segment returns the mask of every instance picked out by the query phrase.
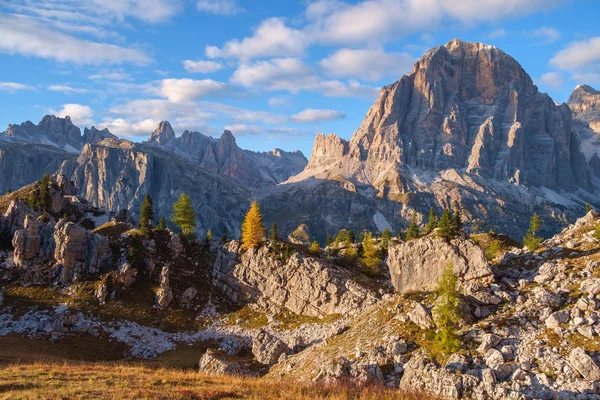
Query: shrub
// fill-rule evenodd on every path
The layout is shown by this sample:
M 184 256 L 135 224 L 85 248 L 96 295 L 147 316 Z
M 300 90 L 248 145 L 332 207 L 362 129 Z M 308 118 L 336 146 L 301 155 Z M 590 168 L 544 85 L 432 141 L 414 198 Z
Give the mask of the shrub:
M 486 258 L 490 261 L 494 259 L 501 246 L 500 241 L 496 239 L 490 245 L 486 253 Z
M 317 241 L 313 241 L 309 250 L 310 254 L 315 255 L 320 255 L 321 251 L 321 249 L 320 245 Z

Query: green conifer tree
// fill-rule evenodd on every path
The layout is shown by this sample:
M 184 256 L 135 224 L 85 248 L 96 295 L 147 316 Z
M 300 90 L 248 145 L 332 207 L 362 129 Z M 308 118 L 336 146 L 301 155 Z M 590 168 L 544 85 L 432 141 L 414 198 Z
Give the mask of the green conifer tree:
M 149 194 L 146 194 L 142 203 L 138 225 L 142 235 L 147 236 L 149 233 L 152 226 L 152 222 L 154 218 L 154 214 L 153 203 L 152 199 Z
M 437 236 L 440 237 L 449 239 L 453 237 L 454 231 L 454 227 L 453 220 L 450 214 L 450 209 L 445 209 L 438 224 Z
M 382 233 L 381 237 L 383 250 L 384 249 L 387 250 L 389 246 L 389 241 L 391 240 L 392 236 L 391 230 L 387 227 L 386 227 Z
M 228 240 L 228 231 L 226 225 L 223 230 L 223 232 L 221 238 L 221 243 L 225 244 Z
M 454 210 L 453 221 L 454 235 L 452 236 L 456 236 L 459 234 L 463 231 L 463 227 L 462 214 L 460 206 L 458 202 L 454 200 Z
M 47 172 L 41 180 L 39 199 L 38 198 L 39 203 L 39 207 L 41 208 L 43 212 L 47 212 L 50 207 L 51 199 L 50 190 L 51 180 L 50 176 Z
M 586 203 L 586 214 L 590 212 L 592 209 L 591 205 L 588 203 Z
M 166 220 L 164 216 L 161 216 L 158 223 L 157 228 L 157 229 L 162 230 L 166 230 L 167 228 L 167 224 Z
M 406 232 L 405 236 L 405 240 L 408 241 L 414 239 L 416 239 L 420 237 L 420 232 L 419 228 L 417 224 L 417 220 L 416 213 L 413 213 L 411 220 L 411 222 Z
M 275 243 L 279 241 L 278 230 L 277 226 L 274 222 L 271 227 L 270 236 L 270 240 Z
M 460 294 L 456 287 L 457 283 L 457 277 L 453 274 L 452 267 L 450 263 L 442 275 L 437 292 L 438 299 L 436 307 L 435 317 L 438 330 L 435 335 L 436 349 L 443 354 L 451 354 L 460 350 L 460 341 L 456 332 L 458 323 L 461 317 L 460 304 L 461 299 Z
M 532 252 L 536 250 L 540 245 L 542 240 L 537 235 L 541 228 L 541 219 L 535 212 L 530 219 L 530 224 L 529 229 L 526 235 L 523 239 L 523 244 Z
M 171 221 L 182 230 L 182 232 L 185 237 L 192 238 L 196 227 L 196 215 L 193 209 L 191 200 L 186 194 L 182 194 L 179 199 L 174 205 L 173 208 L 172 217 Z
M 7 194 L 8 195 L 12 193 L 12 192 L 11 188 L 8 188 L 7 191 L 6 195 Z
M 427 235 L 434 231 L 437 227 L 438 223 L 438 220 L 434 210 L 432 206 L 429 211 L 428 221 L 425 227 L 425 235 Z
M 348 233 L 347 240 L 349 243 L 350 244 L 355 243 L 356 238 L 354 232 L 352 230 L 348 230 Z
M 321 248 L 319 242 L 315 241 L 313 241 L 309 250 L 310 254 L 315 255 L 320 255 L 321 251 Z
M 333 238 L 329 233 L 326 238 L 326 246 L 330 246 L 333 242 Z

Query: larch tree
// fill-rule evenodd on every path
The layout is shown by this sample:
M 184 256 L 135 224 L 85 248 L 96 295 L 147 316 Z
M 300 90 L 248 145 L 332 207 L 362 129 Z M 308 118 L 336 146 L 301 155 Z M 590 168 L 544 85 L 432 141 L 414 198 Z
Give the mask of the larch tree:
M 43 212 L 47 212 L 50 206 L 51 200 L 50 190 L 51 180 L 50 176 L 47 172 L 41 180 L 39 200 L 39 205 Z
M 171 221 L 177 226 L 181 229 L 184 236 L 189 238 L 193 237 L 196 226 L 196 215 L 193 209 L 191 200 L 186 194 L 182 194 L 179 199 L 174 205 L 173 208 L 172 217 Z
M 246 249 L 260 245 L 265 240 L 265 228 L 263 224 L 262 216 L 260 212 L 260 208 L 257 201 L 253 201 L 242 225 L 242 247 Z

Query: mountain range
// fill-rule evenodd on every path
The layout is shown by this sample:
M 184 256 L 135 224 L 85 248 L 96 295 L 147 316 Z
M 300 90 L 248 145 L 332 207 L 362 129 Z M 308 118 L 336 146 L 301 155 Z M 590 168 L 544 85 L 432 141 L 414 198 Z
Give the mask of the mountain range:
M 187 130 L 178 137 L 168 122 L 163 121 L 144 143 L 121 140 L 107 130 L 85 129 L 84 134 L 66 117 L 45 116 L 39 124 L 10 125 L 0 136 L 0 191 L 23 186 L 41 178 L 45 172 L 65 174 L 78 187 L 79 195 L 96 205 L 115 210 L 126 208 L 136 214 L 144 195 L 149 192 L 160 215 L 169 216 L 172 205 L 182 192 L 192 197 L 198 218 L 198 231 L 219 234 L 226 228 L 235 235 L 239 234 L 242 218 L 251 200 L 258 199 L 268 224 L 275 222 L 286 235 L 304 223 L 312 237 L 320 240 L 342 228 L 401 231 L 415 214 L 418 222 L 424 222 L 431 206 L 439 213 L 457 201 L 471 226 L 521 237 L 527 228 L 529 218 L 534 211 L 543 218 L 543 234 L 550 235 L 583 214 L 586 202 L 600 207 L 597 194 L 600 189 L 600 92 L 586 85 L 576 87 L 567 104 L 556 104 L 546 93 L 541 93 L 517 61 L 496 47 L 454 40 L 429 50 L 406 76 L 381 90 L 380 95 L 349 142 L 333 134 L 316 136 L 310 161 L 300 152 L 275 151 L 259 153 L 238 148 L 233 134 L 227 130 L 217 139 Z

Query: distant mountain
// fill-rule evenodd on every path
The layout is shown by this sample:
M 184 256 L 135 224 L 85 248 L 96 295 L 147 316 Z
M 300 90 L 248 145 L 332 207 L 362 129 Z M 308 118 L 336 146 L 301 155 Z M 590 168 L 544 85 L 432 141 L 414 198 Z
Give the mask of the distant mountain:
M 415 211 L 420 221 L 426 217 L 429 207 L 434 207 L 438 213 L 456 201 L 462 205 L 466 221 L 481 220 L 487 230 L 491 228 L 520 237 L 526 229 L 530 215 L 535 211 L 544 217 L 546 233 L 555 232 L 568 221 L 582 214 L 585 201 L 599 204 L 579 138 L 573 126 L 572 113 L 567 104 L 557 105 L 548 95 L 540 92 L 518 62 L 498 48 L 482 44 L 452 40 L 445 45 L 431 49 L 416 63 L 412 72 L 382 90 L 379 97 L 349 142 L 332 135 L 317 135 L 310 161 L 304 171 L 276 188 L 262 199 L 271 218 L 281 221 L 288 230 L 304 222 L 321 237 L 342 227 L 377 230 L 389 227 L 397 231 L 405 228 Z
M 197 211 L 199 232 L 203 233 L 210 229 L 217 235 L 226 227 L 232 235 L 239 234 L 241 221 L 256 189 L 264 189 L 277 184 L 302 171 L 308 162 L 301 152 L 287 152 L 277 149 L 271 152 L 253 152 L 239 148 L 232 133 L 226 130 L 218 140 L 196 132 L 186 131 L 178 138 L 168 121 L 161 122 L 146 142 L 138 143 L 121 140 L 107 129 L 85 128 L 83 136 L 68 116 L 63 118 L 47 115 L 36 125 L 29 121 L 19 125 L 9 125 L 7 131 L 0 134 L 0 194 L 10 189 L 14 190 L 40 179 L 46 172 L 63 174 L 75 183 L 81 196 L 95 204 L 113 210 L 128 209 L 136 214 L 146 192 L 151 194 L 158 214 L 169 218 L 172 206 L 182 192 L 192 198 Z
M 582 141 L 582 150 L 586 157 L 590 169 L 596 178 L 600 178 L 600 91 L 596 90 L 588 85 L 578 85 L 569 98 L 568 104 L 573 112 L 574 118 L 574 128 Z

